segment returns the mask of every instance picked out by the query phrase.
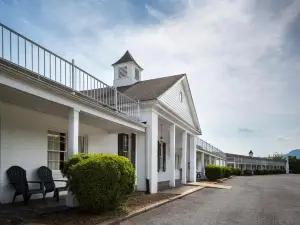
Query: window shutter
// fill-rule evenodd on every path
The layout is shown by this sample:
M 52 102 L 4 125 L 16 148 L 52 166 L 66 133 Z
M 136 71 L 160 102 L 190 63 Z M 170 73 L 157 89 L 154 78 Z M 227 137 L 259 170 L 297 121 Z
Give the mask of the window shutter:
M 161 152 L 160 143 L 158 140 L 158 159 L 157 157 L 158 165 L 158 170 L 157 168 L 158 172 L 160 168 L 160 158 Z
M 119 156 L 123 156 L 123 134 L 121 133 L 122 134 L 118 134 L 118 154 Z
M 136 135 L 132 133 L 131 138 L 131 161 L 133 165 L 134 168 L 136 168 L 136 164 L 135 166 L 136 162 Z
M 163 143 L 163 170 L 165 173 L 166 169 L 166 143 Z

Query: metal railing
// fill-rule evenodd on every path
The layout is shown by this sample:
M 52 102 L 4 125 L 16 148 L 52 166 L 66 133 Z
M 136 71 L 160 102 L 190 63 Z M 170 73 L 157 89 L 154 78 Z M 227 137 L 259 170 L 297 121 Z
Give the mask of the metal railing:
M 206 151 L 211 152 L 224 158 L 226 158 L 226 154 L 224 152 L 217 148 L 205 141 L 199 138 L 197 140 L 197 145 L 202 148 L 202 149 Z
M 121 93 L 117 89 L 106 84 L 80 68 L 75 65 L 73 60 L 70 62 L 43 47 L 4 25 L 0 23 L 0 58 L 8 62 L 16 65 L 36 74 L 37 74 L 38 78 L 53 83 L 51 84 L 61 85 L 71 91 L 88 98 L 94 101 L 98 104 L 106 106 L 121 113 L 126 116 L 134 120 L 139 121 L 139 102 Z

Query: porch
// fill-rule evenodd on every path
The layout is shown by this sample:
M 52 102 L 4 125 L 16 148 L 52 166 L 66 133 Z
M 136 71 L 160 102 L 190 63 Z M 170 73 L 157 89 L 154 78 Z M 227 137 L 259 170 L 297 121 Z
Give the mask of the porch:
M 63 179 L 60 170 L 63 166 L 63 162 L 71 155 L 79 153 L 102 153 L 121 154 L 129 158 L 136 168 L 137 158 L 141 152 L 135 150 L 143 143 L 138 139 L 145 135 L 145 125 L 136 123 L 130 123 L 117 117 L 109 119 L 103 113 L 101 117 L 93 114 L 94 111 L 82 108 L 77 110 L 66 105 L 61 104 L 0 84 L 0 132 L 1 136 L 0 151 L 0 203 L 8 203 L 12 202 L 14 191 L 13 187 L 9 183 L 6 172 L 8 168 L 15 165 L 19 166 L 26 170 L 27 176 L 27 180 L 32 181 L 39 180 L 37 174 L 37 169 L 42 166 L 47 166 L 52 170 L 54 179 Z M 118 141 L 120 133 L 128 135 L 127 148 L 123 150 L 123 145 Z M 33 199 L 41 198 L 42 194 L 36 194 L 31 197 Z M 18 196 L 15 201 L 23 201 L 22 197 Z M 65 183 L 56 183 L 57 188 L 63 185 Z M 49 193 L 45 197 L 52 197 L 54 193 Z M 30 188 L 35 188 L 35 185 L 31 185 Z M 61 194 L 68 194 L 65 191 Z
M 22 221 L 26 221 L 42 216 L 53 213 L 65 211 L 71 208 L 65 206 L 66 196 L 62 196 L 59 202 L 55 201 L 57 200 L 53 198 L 46 199 L 45 201 L 41 199 L 35 199 L 31 201 L 30 200 L 30 205 L 26 206 L 21 202 L 17 202 L 17 203 L 13 205 L 8 203 L 6 204 L 0 204 L 0 224 L 4 224 L 9 223 L 18 224 L 22 222 Z

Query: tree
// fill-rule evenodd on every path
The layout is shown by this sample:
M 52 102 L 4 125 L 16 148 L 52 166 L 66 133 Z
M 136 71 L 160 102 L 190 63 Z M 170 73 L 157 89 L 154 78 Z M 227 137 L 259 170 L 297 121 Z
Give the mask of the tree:
M 270 159 L 276 160 L 280 160 L 283 159 L 284 155 L 285 154 L 281 153 L 275 152 L 272 156 L 270 155 L 267 157 Z

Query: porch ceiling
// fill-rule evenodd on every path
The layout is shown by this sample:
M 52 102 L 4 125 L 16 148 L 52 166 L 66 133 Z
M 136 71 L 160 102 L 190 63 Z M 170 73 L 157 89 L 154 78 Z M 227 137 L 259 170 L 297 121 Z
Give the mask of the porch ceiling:
M 34 95 L 29 94 L 19 90 L 0 84 L 0 102 L 8 103 L 9 104 L 18 106 L 32 110 L 62 118 L 68 119 L 69 108 L 68 107 L 42 98 Z M 108 132 L 113 133 L 130 132 L 134 132 L 134 130 L 126 127 L 123 125 L 88 114 L 84 112 L 80 112 L 80 123 L 100 128 Z
M 68 107 L 61 105 L 57 103 L 46 100 L 40 97 L 35 96 L 21 91 L 4 85 L 0 83 L 0 101 L 3 102 L 10 104 L 15 105 L 36 111 L 37 111 L 64 118 L 68 118 Z

